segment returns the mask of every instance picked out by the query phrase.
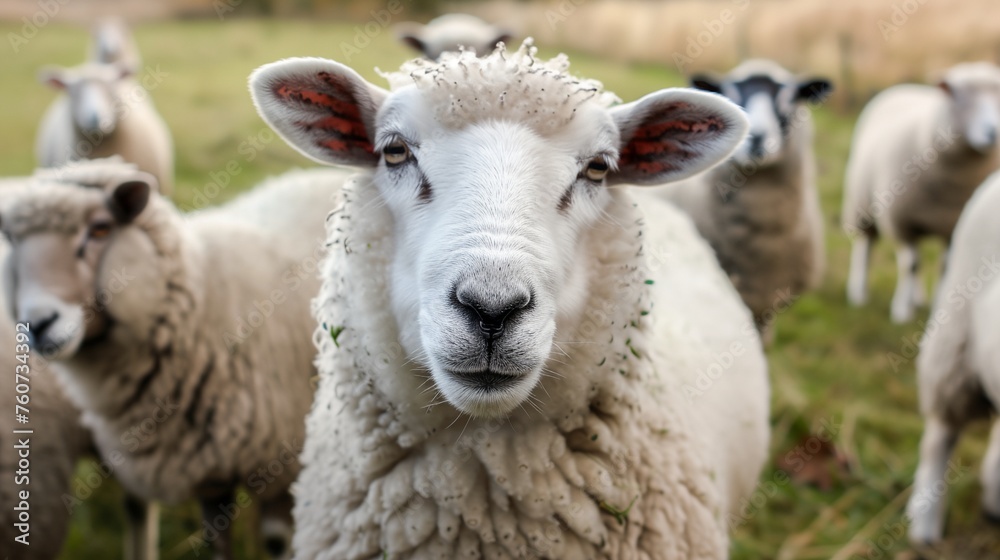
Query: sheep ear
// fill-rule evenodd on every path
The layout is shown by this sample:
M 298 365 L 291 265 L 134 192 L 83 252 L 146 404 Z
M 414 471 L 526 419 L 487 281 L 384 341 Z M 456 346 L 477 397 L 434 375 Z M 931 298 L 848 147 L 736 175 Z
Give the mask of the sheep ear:
M 723 94 L 721 82 L 717 77 L 707 74 L 694 74 L 689 80 L 691 87 L 700 90 L 718 94 Z
M 389 92 L 371 84 L 350 68 L 334 61 L 317 58 L 293 58 L 261 66 L 250 77 L 250 89 L 254 104 L 262 117 L 286 142 L 306 156 L 318 162 L 327 164 L 372 167 L 379 161 L 374 149 L 374 138 L 376 113 Z
M 146 207 L 152 193 L 156 188 L 156 180 L 151 175 L 144 173 L 138 173 L 136 177 L 120 183 L 113 188 L 108 202 L 108 206 L 117 221 L 124 224 L 132 222 Z
M 55 66 L 48 66 L 43 68 L 39 71 L 38 78 L 39 82 L 55 89 L 60 90 L 67 88 L 67 82 L 65 78 L 65 74 L 63 69 Z
M 404 22 L 397 24 L 394 28 L 395 32 L 399 40 L 413 49 L 427 56 L 426 44 L 422 38 L 424 25 L 413 22 Z
M 745 138 L 748 127 L 747 118 L 742 110 L 723 96 L 686 89 L 667 89 L 648 95 L 637 101 L 613 108 L 611 112 L 621 134 L 621 144 L 616 172 L 609 176 L 609 184 L 626 183 L 651 185 L 680 180 L 705 170 L 728 157 Z
M 513 37 L 513 35 L 510 31 L 501 30 L 497 36 L 490 42 L 486 51 L 482 53 L 477 53 L 477 55 L 484 56 L 494 52 L 497 47 L 498 43 L 509 44 Z
M 821 103 L 828 97 L 833 90 L 833 85 L 829 80 L 822 78 L 812 78 L 801 81 L 796 88 L 795 101 L 804 101 L 812 103 Z

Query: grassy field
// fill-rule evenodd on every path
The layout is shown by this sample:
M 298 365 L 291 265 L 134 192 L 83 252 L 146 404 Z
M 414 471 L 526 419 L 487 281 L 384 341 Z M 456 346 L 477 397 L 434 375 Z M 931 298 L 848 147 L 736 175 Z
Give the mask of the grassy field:
M 921 323 L 894 327 L 888 320 L 888 307 L 895 275 L 890 248 L 881 245 L 873 258 L 871 305 L 861 310 L 847 308 L 843 296 L 849 245 L 837 226 L 843 172 L 855 116 L 821 108 L 815 111 L 822 200 L 827 230 L 828 272 L 822 289 L 804 297 L 777 319 L 777 340 L 769 352 L 773 390 L 773 459 L 764 469 L 760 490 L 745 507 L 746 516 L 733 535 L 734 559 L 779 558 L 890 558 L 907 549 L 899 524 L 915 464 L 920 427 L 912 362 L 893 365 L 889 353 L 904 354 L 920 335 Z M 248 73 L 263 63 L 298 54 L 343 59 L 341 43 L 352 41 L 356 31 L 350 25 L 322 22 L 233 21 L 148 24 L 136 31 L 146 64 L 167 74 L 151 95 L 173 131 L 177 156 L 176 203 L 183 208 L 193 208 L 230 161 L 238 162 L 240 171 L 210 202 L 218 204 L 269 175 L 310 163 L 276 139 L 249 158 L 238 147 L 266 129 L 252 106 L 245 86 Z M 0 175 L 26 174 L 32 170 L 35 127 L 54 93 L 36 83 L 34 76 L 42 64 L 74 64 L 82 59 L 87 36 L 82 30 L 54 25 L 42 29 L 17 55 L 4 54 L 1 117 L 5 134 L 0 135 Z M 119 558 L 122 516 L 116 501 L 121 491 L 109 481 L 77 509 L 64 558 Z M 949 534 L 966 538 L 982 534 L 979 518 L 977 466 L 984 449 L 985 432 L 980 426 L 963 441 L 955 458 L 961 474 L 951 490 Z M 600 79 L 626 101 L 662 87 L 681 84 L 681 77 L 662 67 L 631 65 L 570 53 L 575 73 Z M 200 528 L 196 506 L 165 508 L 160 546 L 166 560 L 196 557 L 183 542 Z M 408 54 L 384 31 L 348 63 L 378 84 L 374 67 L 393 68 Z M 257 558 L 249 549 L 248 514 L 237 521 L 240 558 Z M 831 459 L 831 450 L 816 443 L 828 436 L 847 469 Z M 21 32 L 18 24 L 0 24 L 0 36 Z M 794 471 L 791 482 L 777 470 L 779 463 Z M 926 260 L 933 263 L 939 248 L 927 247 Z M 812 472 L 822 487 L 801 483 Z

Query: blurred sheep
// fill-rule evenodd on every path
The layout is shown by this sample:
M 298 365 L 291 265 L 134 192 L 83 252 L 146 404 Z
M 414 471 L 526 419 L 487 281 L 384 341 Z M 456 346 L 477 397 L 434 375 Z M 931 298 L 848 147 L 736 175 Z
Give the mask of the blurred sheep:
M 24 329 L 15 327 L 4 298 L 0 298 L 0 340 L 6 341 L 0 347 L 0 368 L 12 376 L 17 373 L 25 375 L 27 391 L 15 391 L 13 385 L 0 391 L 0 407 L 10 413 L 0 414 L 0 446 L 6 451 L 0 454 L 0 503 L 9 504 L 0 515 L 0 540 L 16 552 L 15 557 L 24 560 L 46 560 L 58 557 L 69 529 L 71 506 L 63 500 L 72 493 L 71 482 L 78 460 L 95 452 L 92 435 L 82 424 L 80 411 L 69 399 L 46 361 L 26 343 L 31 333 L 30 324 Z M 151 560 L 156 558 L 155 548 L 159 517 L 157 506 L 144 504 L 130 496 L 126 496 L 126 517 L 128 524 L 125 552 L 126 560 Z M 29 546 L 14 543 L 20 532 L 17 527 L 19 512 L 12 508 L 21 501 L 19 493 L 28 489 L 30 524 Z M 20 484 L 16 477 L 19 458 L 15 446 L 23 438 L 29 438 L 31 463 L 26 484 Z M 26 187 L 26 180 L 0 180 L 6 198 L 13 194 L 12 189 Z M 19 404 L 26 408 L 29 421 L 23 424 L 15 422 L 15 406 Z M 0 263 L 7 259 L 10 249 L 6 240 L 0 240 Z M 34 430 L 33 434 L 20 435 L 12 432 L 25 429 Z M 4 279 L 4 289 L 8 289 L 11 279 Z M 27 395 L 27 402 L 19 402 L 21 395 Z M 15 337 L 23 332 L 22 342 Z
M 117 64 L 133 72 L 138 72 L 142 66 L 141 56 L 130 29 L 124 20 L 120 18 L 110 17 L 99 20 L 92 28 L 92 37 L 90 49 L 89 61 L 104 64 Z
M 57 167 L 76 160 L 101 158 L 118 155 L 156 177 L 163 195 L 172 193 L 174 178 L 174 153 L 169 129 L 152 104 L 149 93 L 135 78 L 132 63 L 123 61 L 111 62 L 91 61 L 72 68 L 48 67 L 41 72 L 40 81 L 63 92 L 50 106 L 41 123 L 36 142 L 36 154 L 40 167 Z M 95 47 L 97 54 L 113 56 L 113 51 Z
M 103 457 L 122 456 L 115 474 L 128 491 L 145 499 L 173 503 L 198 497 L 209 524 L 220 515 L 232 515 L 237 485 L 246 485 L 263 510 L 261 533 L 268 553 L 285 558 L 291 536 L 291 497 L 287 490 L 299 469 L 297 454 L 304 436 L 304 417 L 311 403 L 314 347 L 308 301 L 319 290 L 314 265 L 323 252 L 322 240 L 332 178 L 344 173 L 326 170 L 288 174 L 283 180 L 257 189 L 224 206 L 184 216 L 156 192 L 155 178 L 116 158 L 80 162 L 65 168 L 36 171 L 31 188 L 18 191 L 2 205 L 0 225 L 13 246 L 4 273 L 17 280 L 6 293 L 18 320 L 33 324 L 32 348 L 51 357 L 52 368 L 80 409 Z M 212 539 L 217 556 L 229 558 L 229 524 Z M 156 420 L 155 431 L 135 431 L 151 418 Z
M 952 247 L 917 359 L 917 370 L 920 407 L 926 423 L 920 445 L 920 460 L 907 510 L 910 540 L 916 545 L 931 544 L 941 540 L 944 526 L 946 494 L 951 478 L 949 460 L 964 428 L 974 420 L 993 419 L 1000 404 L 1000 348 L 997 344 L 997 330 L 1000 326 L 1000 216 L 1000 177 L 999 173 L 989 178 L 970 199 L 955 226 Z M 1000 421 L 995 420 L 981 469 L 983 515 L 1000 521 Z
M 715 251 L 720 262 L 754 316 L 755 323 L 766 343 L 770 342 L 774 317 L 803 293 L 818 286 L 824 270 L 825 254 L 822 216 L 816 184 L 812 118 L 805 103 L 819 103 L 833 90 L 830 81 L 822 78 L 800 79 L 770 60 L 751 60 L 743 63 L 722 78 L 705 75 L 694 76 L 690 82 L 698 89 L 723 95 L 743 107 L 751 121 L 749 135 L 732 158 L 708 171 L 689 180 L 662 188 L 660 193 L 689 214 Z
M 396 33 L 400 40 L 421 53 L 428 59 L 435 60 L 444 52 L 452 51 L 457 53 L 462 47 L 473 51 L 480 57 L 492 53 L 498 42 L 509 42 L 513 34 L 505 29 L 488 23 L 474 16 L 463 14 L 447 14 L 434 19 L 425 25 L 411 22 L 401 23 L 395 26 Z
M 925 303 L 924 289 L 919 279 L 918 242 L 925 237 L 939 237 L 948 245 L 958 217 L 971 194 L 1000 163 L 1000 151 L 997 140 L 1000 127 L 1000 68 L 990 63 L 964 63 L 948 70 L 937 87 L 909 84 L 892 87 L 879 94 L 866 106 L 857 123 L 846 171 L 842 217 L 843 228 L 853 240 L 847 295 L 851 305 L 860 306 L 867 302 L 867 273 L 872 242 L 883 234 L 895 242 L 898 278 L 891 306 L 891 318 L 898 323 L 911 321 L 916 306 Z

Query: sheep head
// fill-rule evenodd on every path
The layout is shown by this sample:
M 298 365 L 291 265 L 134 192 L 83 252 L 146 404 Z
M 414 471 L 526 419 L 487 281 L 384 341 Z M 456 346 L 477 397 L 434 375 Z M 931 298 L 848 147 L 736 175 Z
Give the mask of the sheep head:
M 950 117 L 955 127 L 967 145 L 976 151 L 984 154 L 996 151 L 1000 133 L 1000 68 L 991 63 L 981 62 L 956 65 L 947 71 L 938 83 L 939 87 L 947 96 Z
M 122 280 L 123 262 L 142 268 L 143 255 L 136 248 L 146 246 L 146 254 L 153 251 L 130 225 L 144 210 L 156 185 L 154 178 L 130 165 L 99 160 L 55 170 L 40 170 L 28 185 L 7 198 L 0 209 L 0 227 L 12 246 L 4 265 L 6 306 L 16 321 L 29 324 L 32 347 L 49 359 L 71 358 L 85 342 L 101 339 L 116 319 L 108 311 L 111 301 L 128 283 Z M 90 174 L 88 168 L 102 168 L 113 173 L 102 176 Z
M 534 59 L 534 50 L 528 42 L 519 51 L 476 58 L 473 53 L 445 54 L 439 62 L 415 61 L 389 77 L 391 93 L 369 83 L 348 67 L 323 59 L 291 59 L 264 66 L 251 76 L 251 91 L 262 117 L 296 149 L 320 163 L 366 167 L 392 216 L 394 255 L 389 280 L 391 305 L 400 327 L 400 342 L 410 357 L 428 369 L 439 391 L 459 411 L 478 416 L 506 415 L 530 396 L 552 355 L 558 325 L 568 328 L 581 316 L 590 281 L 586 236 L 612 199 L 608 188 L 619 183 L 656 184 L 691 176 L 726 158 L 744 137 L 746 126 L 741 110 L 722 97 L 684 89 L 661 90 L 629 104 L 614 106 L 615 97 L 601 92 L 599 83 L 569 77 L 565 56 L 545 62 Z
M 768 60 L 749 60 L 735 68 L 724 77 L 720 78 L 705 74 L 692 76 L 690 85 L 701 90 L 724 95 L 746 111 L 750 124 L 749 133 L 746 140 L 735 153 L 735 160 L 742 165 L 768 166 L 780 162 L 787 152 L 789 135 L 795 127 L 801 126 L 799 111 L 809 112 L 804 103 L 817 103 L 823 101 L 834 88 L 828 79 L 818 77 L 804 78 L 796 77 L 776 63 Z
M 65 91 L 68 96 L 73 125 L 76 131 L 95 144 L 116 130 L 126 104 L 118 86 L 133 75 L 133 70 L 124 64 L 88 62 L 72 68 L 46 67 L 40 72 L 39 80 L 52 88 Z

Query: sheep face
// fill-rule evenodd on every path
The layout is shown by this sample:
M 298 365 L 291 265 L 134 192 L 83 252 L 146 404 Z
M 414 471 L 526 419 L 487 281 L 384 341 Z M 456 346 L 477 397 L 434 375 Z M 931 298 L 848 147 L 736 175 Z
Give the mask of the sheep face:
M 514 56 L 477 59 L 470 52 L 448 57 L 437 68 L 442 72 L 483 72 L 501 80 L 464 87 L 450 78 L 437 83 L 406 85 L 390 93 L 369 84 L 351 70 L 331 61 L 304 58 L 265 66 L 251 77 L 251 88 L 260 113 L 287 141 L 307 155 L 325 163 L 363 165 L 371 170 L 374 184 L 393 217 L 393 259 L 388 278 L 392 306 L 406 353 L 429 370 L 440 393 L 458 410 L 476 416 L 504 416 L 529 397 L 550 358 L 557 330 L 571 326 L 588 298 L 587 233 L 613 198 L 607 187 L 618 182 L 654 184 L 689 176 L 726 157 L 742 138 L 745 124 L 738 108 L 719 97 L 686 90 L 663 90 L 632 103 L 609 109 L 586 83 L 564 81 L 557 75 L 521 73 L 525 47 Z M 533 92 L 522 101 L 504 97 L 516 84 Z M 557 105 L 567 97 L 578 101 L 560 113 Z M 554 103 L 535 94 L 549 92 Z
M 108 311 L 110 300 L 125 287 L 120 270 L 111 270 L 110 264 L 122 262 L 123 242 L 123 229 L 145 206 L 153 179 L 144 173 L 136 172 L 134 178 L 117 184 L 108 189 L 48 182 L 34 185 L 6 201 L 0 217 L 0 225 L 12 246 L 4 265 L 6 302 L 14 320 L 29 324 L 32 347 L 48 359 L 66 359 L 72 357 L 84 343 L 102 338 L 114 322 Z
M 949 110 L 952 121 L 969 147 L 981 153 L 988 153 L 996 149 L 1000 127 L 1000 69 L 991 63 L 970 63 L 956 66 L 949 70 L 939 84 L 949 100 Z
M 122 80 L 131 75 L 131 70 L 112 64 L 100 64 L 88 63 L 71 69 L 57 68 L 50 68 L 43 71 L 40 79 L 51 87 L 65 91 L 69 99 L 69 105 L 74 126 L 81 135 L 96 142 L 115 131 L 123 103 L 119 96 L 118 88 Z
M 786 153 L 789 134 L 794 126 L 800 126 L 796 118 L 796 113 L 801 107 L 803 102 L 821 102 L 832 89 L 831 82 L 822 78 L 798 79 L 773 62 L 755 60 L 741 64 L 722 80 L 702 74 L 692 77 L 691 82 L 694 87 L 706 91 L 721 94 L 743 107 L 750 121 L 750 130 L 746 140 L 735 153 L 735 160 L 743 166 L 752 165 L 763 167 L 780 162 Z

